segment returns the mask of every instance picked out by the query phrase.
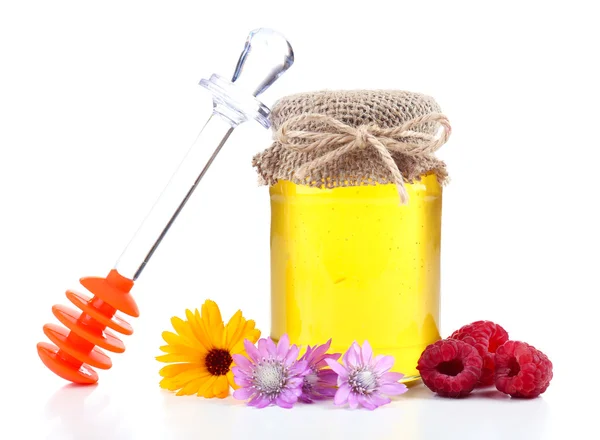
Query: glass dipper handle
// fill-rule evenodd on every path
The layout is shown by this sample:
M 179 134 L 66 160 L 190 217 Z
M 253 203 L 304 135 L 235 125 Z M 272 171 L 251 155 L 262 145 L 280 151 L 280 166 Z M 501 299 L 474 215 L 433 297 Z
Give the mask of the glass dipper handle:
M 269 109 L 265 106 L 255 97 L 267 90 L 294 62 L 293 50 L 287 40 L 279 33 L 270 29 L 258 29 L 250 33 L 246 41 L 244 49 L 241 54 L 230 82 L 219 75 L 213 74 L 209 80 L 203 79 L 200 84 L 212 92 L 215 105 L 215 112 L 230 120 L 231 124 L 235 126 L 249 119 L 254 119 L 266 128 L 270 128 L 269 115 Z
M 258 96 L 271 86 L 294 62 L 293 50 L 287 40 L 280 34 L 270 29 L 258 29 L 250 33 L 235 70 L 232 80 L 236 85 L 254 96 Z

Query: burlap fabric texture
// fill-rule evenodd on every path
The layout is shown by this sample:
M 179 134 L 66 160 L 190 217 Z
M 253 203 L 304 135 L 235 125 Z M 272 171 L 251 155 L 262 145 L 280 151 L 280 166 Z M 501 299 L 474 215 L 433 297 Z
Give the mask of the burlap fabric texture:
M 260 184 L 274 185 L 278 180 L 287 180 L 299 184 L 326 188 L 393 183 L 397 185 L 401 203 L 406 203 L 408 198 L 404 184 L 415 181 L 422 175 L 434 173 L 441 184 L 448 183 L 448 174 L 444 163 L 433 155 L 447 140 L 451 131 L 449 122 L 434 99 L 426 95 L 404 91 L 390 90 L 355 90 L 351 91 L 323 91 L 297 94 L 285 97 L 276 102 L 270 115 L 274 140 L 271 146 L 253 158 L 253 166 L 257 169 Z

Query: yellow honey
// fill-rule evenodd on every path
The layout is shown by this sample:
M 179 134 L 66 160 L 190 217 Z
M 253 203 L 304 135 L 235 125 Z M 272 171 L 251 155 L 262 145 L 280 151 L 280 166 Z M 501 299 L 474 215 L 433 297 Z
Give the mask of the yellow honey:
M 271 203 L 271 262 L 272 314 L 271 337 L 276 340 L 285 333 L 296 343 L 304 346 L 323 343 L 332 337 L 332 352 L 343 352 L 356 340 L 361 344 L 368 339 L 376 354 L 393 355 L 396 361 L 392 370 L 404 373 L 407 381 L 418 378 L 417 361 L 425 347 L 439 339 L 440 291 L 440 253 L 442 190 L 434 175 L 427 175 L 417 182 L 406 185 L 410 200 L 407 205 L 401 206 L 396 186 L 389 184 L 322 189 L 281 181 L 270 187 Z

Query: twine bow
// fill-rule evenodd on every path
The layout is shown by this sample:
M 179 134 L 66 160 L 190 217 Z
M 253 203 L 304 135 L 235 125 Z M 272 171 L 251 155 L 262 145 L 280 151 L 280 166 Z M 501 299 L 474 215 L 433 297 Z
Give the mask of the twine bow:
M 327 115 L 319 114 L 302 114 L 286 120 L 274 134 L 274 138 L 286 148 L 299 152 L 307 153 L 327 147 L 330 151 L 299 167 L 296 171 L 294 177 L 303 180 L 312 170 L 341 157 L 357 149 L 374 148 L 389 171 L 393 182 L 397 186 L 401 204 L 407 204 L 408 198 L 403 177 L 390 152 L 398 152 L 411 156 L 425 156 L 437 151 L 449 138 L 451 131 L 449 120 L 445 115 L 438 113 L 430 113 L 410 120 L 397 127 L 382 128 L 374 124 L 353 127 Z M 430 123 L 439 124 L 442 129 L 439 134 L 430 134 L 414 130 Z M 314 131 L 315 124 L 319 125 L 321 131 Z

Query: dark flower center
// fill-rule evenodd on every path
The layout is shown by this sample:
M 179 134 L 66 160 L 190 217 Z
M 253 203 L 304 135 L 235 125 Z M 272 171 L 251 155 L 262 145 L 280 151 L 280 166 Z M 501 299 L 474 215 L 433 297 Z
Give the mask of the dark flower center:
M 518 362 L 514 356 L 513 358 L 511 358 L 508 364 L 509 369 L 508 377 L 513 377 L 519 374 L 520 370 L 520 366 Z
M 456 376 L 462 372 L 464 368 L 462 361 L 458 359 L 454 359 L 454 360 L 443 362 L 439 364 L 436 368 L 438 372 L 445 375 L 452 376 Z
M 219 349 L 212 349 L 207 355 L 205 359 L 206 368 L 211 375 L 215 376 L 219 376 L 224 375 L 228 373 L 233 360 L 231 355 L 227 350 Z

